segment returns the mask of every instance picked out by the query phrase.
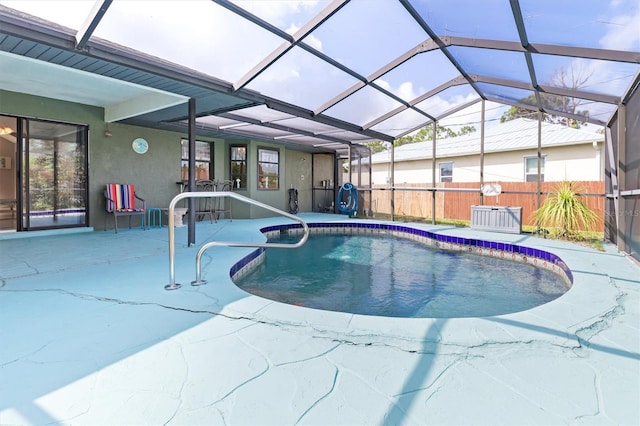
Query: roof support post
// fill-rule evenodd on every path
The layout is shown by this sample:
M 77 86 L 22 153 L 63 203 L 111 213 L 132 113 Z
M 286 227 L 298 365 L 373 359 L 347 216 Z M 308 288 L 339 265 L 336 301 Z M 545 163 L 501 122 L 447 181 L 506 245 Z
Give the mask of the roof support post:
M 436 153 L 437 155 L 436 147 L 437 123 L 435 120 L 433 123 L 432 148 L 432 224 L 435 225 L 436 223 L 436 162 Z
M 619 236 L 618 231 L 620 227 L 619 225 L 618 202 L 619 198 L 618 177 L 616 159 L 614 155 L 611 128 L 607 125 L 605 128 L 605 148 L 606 146 L 605 156 L 609 164 L 610 178 L 610 188 L 605 188 L 606 198 L 612 197 L 613 201 L 615 232 L 616 245 L 618 244 L 617 240 Z M 618 117 L 621 112 L 619 108 L 618 113 Z
M 59 182 L 59 169 L 58 165 L 60 161 L 60 139 L 56 136 L 53 141 L 53 182 Z M 56 183 L 53 188 L 52 192 L 53 198 L 53 217 L 55 222 L 57 219 L 57 213 L 59 210 L 58 204 L 59 196 L 59 187 Z M 144 218 L 142 223 L 144 224 Z
M 331 154 L 333 159 L 333 178 L 334 188 L 333 197 L 331 205 L 332 205 L 331 211 L 335 214 L 337 212 L 338 200 L 337 201 L 338 190 L 335 190 L 336 186 L 339 187 L 345 182 L 340 181 L 344 175 L 340 157 L 335 151 Z M 312 206 L 312 210 L 315 204 L 315 202 Z M 312 169 L 313 167 L 313 160 L 312 162 Z M 312 156 L 313 159 L 313 153 Z M 313 186 L 313 180 L 312 183 Z
M 350 144 L 347 149 L 348 149 L 348 182 L 352 182 L 353 177 L 352 176 L 352 163 L 351 165 L 352 157 L 352 148 Z
M 618 250 L 627 253 L 629 248 L 627 244 L 626 225 L 627 219 L 625 200 L 618 194 L 626 189 L 625 184 L 626 183 L 625 172 L 627 168 L 626 151 L 626 109 L 625 105 L 619 105 L 618 110 L 617 149 L 617 163 L 616 165 L 618 190 L 614 192 L 615 196 L 614 202 L 617 207 L 616 209 L 617 245 Z
M 537 162 L 537 196 L 536 209 L 540 209 L 541 205 L 542 186 L 541 177 L 541 172 L 542 156 L 541 152 L 542 134 L 542 121 L 543 115 L 542 111 L 538 111 L 538 124 Z
M 196 152 L 196 143 L 195 139 L 196 131 L 195 125 L 196 113 L 196 102 L 195 98 L 190 98 L 188 104 L 188 149 L 189 153 L 188 162 L 188 191 L 192 192 L 195 191 L 195 172 L 196 168 L 195 164 Z M 196 199 L 192 197 L 188 199 L 188 246 L 195 245 L 195 221 L 196 217 L 195 213 Z
M 357 154 L 357 181 L 356 186 L 361 188 L 362 184 L 362 156 L 359 148 L 356 150 Z
M 484 205 L 484 193 L 482 190 L 484 183 L 484 157 L 485 127 L 485 112 L 486 104 L 484 98 L 481 102 L 481 112 L 480 135 L 480 190 L 480 205 Z
M 369 147 L 368 154 L 369 152 L 368 158 L 369 174 L 368 172 L 369 204 L 369 214 L 372 218 L 373 216 L 372 210 L 373 206 L 373 178 L 372 171 L 373 167 L 372 162 L 372 157 L 373 153 Z
M 390 192 L 390 210 L 391 214 L 390 217 L 391 221 L 394 221 L 394 210 L 395 206 L 394 195 L 394 187 L 395 183 L 394 182 L 395 166 L 394 161 L 395 139 L 391 146 L 391 165 L 389 182 Z

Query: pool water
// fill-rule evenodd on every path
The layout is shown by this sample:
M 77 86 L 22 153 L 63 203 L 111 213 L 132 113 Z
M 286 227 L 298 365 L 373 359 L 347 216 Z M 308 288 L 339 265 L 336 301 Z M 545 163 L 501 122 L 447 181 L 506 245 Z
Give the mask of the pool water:
M 523 263 L 465 252 L 441 250 L 410 240 L 391 236 L 311 235 L 305 245 L 297 249 L 267 249 L 264 261 L 252 271 L 234 282 L 249 293 L 269 299 L 295 305 L 332 311 L 392 317 L 446 318 L 491 316 L 521 311 L 552 301 L 569 290 L 565 282 L 553 272 Z

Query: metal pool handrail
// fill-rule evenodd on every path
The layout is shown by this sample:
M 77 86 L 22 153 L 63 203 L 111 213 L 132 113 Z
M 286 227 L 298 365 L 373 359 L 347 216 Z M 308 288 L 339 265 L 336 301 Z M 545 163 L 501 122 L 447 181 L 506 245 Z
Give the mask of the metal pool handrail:
M 199 250 L 196 256 L 196 280 L 191 282 L 192 285 L 199 285 L 206 284 L 206 280 L 201 280 L 201 257 L 207 249 L 213 246 L 245 247 L 268 248 L 297 248 L 303 245 L 306 241 L 309 235 L 309 229 L 307 223 L 298 217 L 271 206 L 233 192 L 184 192 L 175 196 L 169 204 L 168 213 L 169 249 L 170 273 L 170 283 L 164 286 L 165 290 L 172 290 L 180 288 L 182 285 L 175 282 L 175 247 L 174 212 L 176 204 L 180 201 L 187 198 L 211 198 L 228 197 L 269 210 L 289 218 L 301 224 L 304 232 L 302 238 L 296 244 L 274 243 L 229 242 L 218 241 L 210 242 L 203 245 Z

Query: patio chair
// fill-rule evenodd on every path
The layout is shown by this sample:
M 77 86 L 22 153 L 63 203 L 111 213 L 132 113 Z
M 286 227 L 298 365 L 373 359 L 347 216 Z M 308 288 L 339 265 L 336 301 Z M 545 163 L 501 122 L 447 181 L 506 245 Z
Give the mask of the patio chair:
M 106 211 L 114 216 L 115 233 L 119 232 L 117 220 L 120 216 L 129 216 L 129 227 L 131 230 L 131 216 L 140 216 L 141 220 L 141 226 L 144 230 L 145 222 L 146 203 L 144 199 L 138 196 L 135 192 L 134 185 L 128 184 L 108 183 L 106 187 L 104 194 L 106 201 Z M 136 207 L 135 199 L 142 201 L 142 207 Z
M 215 215 L 214 206 L 212 202 L 213 200 L 209 198 L 196 198 L 196 220 L 203 220 L 206 215 L 208 215 L 211 223 L 212 223 Z M 215 185 L 214 181 L 210 180 L 197 180 L 196 183 L 196 192 L 211 192 L 215 191 Z
M 223 213 L 228 213 L 229 219 L 231 222 L 232 220 L 231 199 L 227 200 L 220 198 L 215 198 L 215 206 L 214 210 L 216 223 Z M 223 180 L 221 181 L 217 181 L 215 187 L 215 191 L 222 191 L 229 192 L 233 191 L 233 180 Z

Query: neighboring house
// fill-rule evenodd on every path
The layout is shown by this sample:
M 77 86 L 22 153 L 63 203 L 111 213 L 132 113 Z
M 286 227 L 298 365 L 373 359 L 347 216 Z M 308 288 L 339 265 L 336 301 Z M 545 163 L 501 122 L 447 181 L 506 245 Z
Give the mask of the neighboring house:
M 600 181 L 604 179 L 604 134 L 547 123 L 541 125 L 542 181 L 574 180 L 579 181 Z M 484 156 L 484 181 L 536 182 L 538 174 L 537 157 L 538 135 L 538 121 L 520 118 L 485 129 Z M 471 134 L 436 141 L 436 182 L 480 182 L 480 130 Z M 394 184 L 399 187 L 404 183 L 413 184 L 417 183 L 432 184 L 432 141 L 425 141 L 396 147 L 394 153 Z M 390 150 L 372 155 L 372 184 L 377 185 L 389 183 L 391 173 Z

